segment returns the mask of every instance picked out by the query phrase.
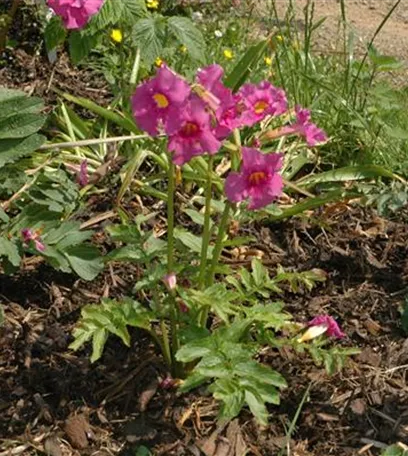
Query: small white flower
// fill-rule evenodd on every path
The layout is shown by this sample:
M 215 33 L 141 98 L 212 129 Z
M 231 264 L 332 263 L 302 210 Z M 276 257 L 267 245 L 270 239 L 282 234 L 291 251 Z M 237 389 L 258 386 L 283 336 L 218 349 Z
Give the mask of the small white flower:
M 215 30 L 214 35 L 216 36 L 214 37 L 221 38 L 222 38 L 223 34 L 220 30 Z
M 202 13 L 198 11 L 194 11 L 192 14 L 192 19 L 196 21 L 199 21 L 203 19 L 203 15 Z

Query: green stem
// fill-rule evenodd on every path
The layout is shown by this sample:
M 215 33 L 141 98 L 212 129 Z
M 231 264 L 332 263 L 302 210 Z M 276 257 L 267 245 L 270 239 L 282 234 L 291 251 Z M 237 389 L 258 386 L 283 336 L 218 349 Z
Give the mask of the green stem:
M 211 286 L 214 282 L 215 273 L 218 263 L 220 255 L 222 251 L 224 238 L 226 232 L 229 216 L 230 210 L 232 205 L 228 200 L 225 204 L 224 212 L 223 212 L 214 249 L 210 268 L 207 277 L 207 286 Z
M 203 289 L 205 285 L 205 280 L 207 264 L 207 257 L 211 231 L 210 229 L 211 215 L 212 186 L 212 178 L 213 158 L 211 155 L 208 162 L 207 177 L 205 195 L 205 207 L 204 224 L 203 231 L 201 252 L 200 263 L 199 280 L 198 281 L 200 289 Z
M 175 183 L 175 167 L 171 156 L 169 156 L 168 183 L 167 212 L 167 221 L 168 225 L 167 234 L 167 274 L 174 273 L 174 205 Z M 176 377 L 178 377 L 180 373 L 180 367 L 175 360 L 175 354 L 178 350 L 179 346 L 178 331 L 177 304 L 175 299 L 175 295 L 172 291 L 171 296 L 170 323 L 172 347 L 171 354 L 171 358 L 172 374 Z
M 175 167 L 170 155 L 169 158 L 168 181 L 167 215 L 167 221 L 168 225 L 167 234 L 167 269 L 168 273 L 173 273 L 174 263 L 174 204 L 175 182 Z
M 167 364 L 171 369 L 173 365 L 172 360 L 173 362 L 172 356 L 168 333 L 166 324 L 163 318 L 161 318 L 160 321 L 160 326 L 162 334 L 162 337 L 163 343 L 159 345 L 163 348 L 162 349 L 163 355 Z

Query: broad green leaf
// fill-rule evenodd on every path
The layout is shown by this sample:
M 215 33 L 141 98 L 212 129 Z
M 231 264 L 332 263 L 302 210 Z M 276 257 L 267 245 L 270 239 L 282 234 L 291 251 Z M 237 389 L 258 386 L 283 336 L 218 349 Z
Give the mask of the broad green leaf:
M 185 363 L 193 361 L 207 355 L 215 350 L 215 343 L 214 339 L 210 337 L 207 337 L 202 339 L 191 342 L 181 347 L 176 354 L 176 359 L 181 362 Z
M 13 242 L 4 236 L 0 236 L 0 257 L 5 257 L 12 265 L 16 267 L 20 265 L 21 258 L 17 247 Z
M 16 114 L 10 117 L 0 120 L 0 139 L 15 138 L 23 138 L 31 135 L 37 132 L 44 125 L 46 118 L 42 115 L 31 113 L 24 113 L 22 114 Z
M 261 396 L 257 392 L 253 391 L 245 390 L 245 401 L 248 405 L 252 413 L 256 418 L 261 425 L 267 425 L 268 421 L 268 412 L 265 406 L 265 404 Z
M 179 389 L 182 392 L 186 392 L 198 387 L 199 386 L 206 382 L 209 379 L 205 376 L 201 375 L 196 372 L 193 372 L 192 374 L 188 376 L 186 380 L 184 380 Z
M 124 6 L 124 0 L 119 1 L 115 0 L 105 0 L 102 7 L 97 14 L 93 17 L 88 26 L 92 29 L 97 30 L 105 30 L 115 25 L 121 18 L 123 12 Z
M 69 263 L 72 268 L 82 279 L 90 281 L 94 279 L 103 269 L 103 262 L 100 253 L 96 247 L 89 245 L 78 245 L 66 249 L 64 253 L 69 262 Z
M 182 244 L 191 250 L 192 252 L 199 253 L 201 252 L 202 238 L 191 233 L 186 230 L 179 228 L 175 228 L 174 233 L 175 238 L 182 242 Z M 208 250 L 207 255 L 211 259 L 214 248 L 213 246 L 208 246 Z
M 310 187 L 320 183 L 352 181 L 366 179 L 370 179 L 378 177 L 387 177 L 393 179 L 398 179 L 400 178 L 387 169 L 377 165 L 357 165 L 355 166 L 351 166 L 340 168 L 325 172 L 309 176 L 299 179 L 296 183 L 296 185 L 304 187 Z
M 44 37 L 46 48 L 48 52 L 56 48 L 63 43 L 65 39 L 67 34 L 66 30 L 63 25 L 60 16 L 53 16 L 47 24 L 44 33 Z
M 398 445 L 392 445 L 384 450 L 381 454 L 381 456 L 408 456 L 408 450 L 404 450 L 403 448 Z
M 152 64 L 156 58 L 161 56 L 165 35 L 165 19 L 161 16 L 153 16 L 149 18 L 139 19 L 134 25 L 132 33 L 132 37 L 135 45 L 140 48 L 142 56 L 148 64 Z
M 69 40 L 69 52 L 73 63 L 77 64 L 87 57 L 91 51 L 95 48 L 97 41 L 97 35 L 91 35 L 85 31 L 75 31 L 70 33 Z
M 190 56 L 201 63 L 205 63 L 205 41 L 201 32 L 192 21 L 191 19 L 184 17 L 173 16 L 168 19 L 168 29 L 182 45 L 185 45 Z
M 23 91 L 1 88 L 0 89 L 0 119 L 11 116 L 15 114 L 32 113 L 38 113 L 43 109 L 44 105 L 43 101 L 37 97 L 28 97 Z
M 251 359 L 250 361 L 237 364 L 234 368 L 234 373 L 239 376 L 245 378 L 253 378 L 258 381 L 275 386 L 281 388 L 287 388 L 287 383 L 283 376 L 277 372 L 268 367 L 261 364 Z
M 21 158 L 25 157 L 29 155 L 38 149 L 45 142 L 46 138 L 41 135 L 35 134 L 23 139 L 0 139 L 0 168 L 6 164 L 15 162 Z
M 258 62 L 262 57 L 268 45 L 269 40 L 263 40 L 258 43 L 248 48 L 248 49 L 224 81 L 226 86 L 230 88 L 234 91 L 237 91 L 247 78 L 251 70 Z
M 90 359 L 92 363 L 98 360 L 102 355 L 103 350 L 109 334 L 107 330 L 103 328 L 99 328 L 93 333 L 92 342 L 92 348 L 93 348 L 91 357 Z

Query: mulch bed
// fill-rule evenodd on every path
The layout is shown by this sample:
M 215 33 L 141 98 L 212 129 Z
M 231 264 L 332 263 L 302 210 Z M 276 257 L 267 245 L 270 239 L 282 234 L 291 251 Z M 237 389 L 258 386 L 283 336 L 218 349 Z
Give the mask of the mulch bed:
M 319 268 L 327 272 L 327 281 L 308 293 L 293 294 L 287 290 L 283 299 L 297 320 L 305 321 L 317 313 L 330 313 L 339 320 L 348 337 L 344 345 L 360 347 L 362 353 L 350 360 L 346 369 L 331 378 L 309 360 L 287 350 L 267 350 L 262 353 L 262 361 L 271 364 L 285 375 L 289 384 L 279 407 L 271 407 L 270 425 L 261 429 L 246 410 L 228 426 L 218 427 L 216 421 L 217 405 L 203 389 L 187 395 L 158 388 L 159 381 L 167 375 L 161 360 L 148 339 L 139 330 L 132 333 L 132 346 L 129 350 L 113 337 L 109 339 L 103 358 L 92 366 L 89 361 L 89 348 L 73 354 L 67 347 L 82 304 L 99 301 L 101 296 L 115 297 L 129 293 L 138 275 L 137 270 L 115 266 L 92 283 L 78 281 L 29 260 L 25 268 L 15 277 L 0 276 L 0 293 L 6 313 L 6 322 L 0 332 L 0 449 L 13 448 L 28 456 L 40 450 L 52 455 L 87 454 L 135 454 L 135 448 L 142 444 L 151 448 L 154 455 L 278 455 L 281 448 L 291 447 L 291 454 L 299 456 L 346 455 L 379 455 L 382 446 L 395 442 L 408 442 L 408 341 L 400 328 L 400 309 L 407 293 L 408 265 L 407 261 L 408 215 L 401 212 L 395 220 L 382 219 L 372 210 L 355 205 L 335 204 L 306 219 L 252 227 L 259 239 L 255 247 L 263 252 L 263 260 L 273 272 L 278 263 L 289 269 L 304 270 Z M 310 383 L 311 387 L 289 443 L 284 436 Z M 250 258 L 240 255 L 236 265 L 250 264 Z

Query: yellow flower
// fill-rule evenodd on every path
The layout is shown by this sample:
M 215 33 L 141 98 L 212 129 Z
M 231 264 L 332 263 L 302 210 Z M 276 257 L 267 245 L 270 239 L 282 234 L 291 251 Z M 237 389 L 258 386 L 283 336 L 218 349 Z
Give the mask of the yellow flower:
M 233 52 L 229 49 L 225 49 L 223 52 L 224 57 L 229 60 L 233 59 Z
M 281 35 L 276 35 L 276 37 L 277 41 L 282 42 L 283 42 L 283 36 Z
M 158 9 L 159 5 L 159 0 L 146 0 L 146 4 L 147 8 L 152 9 Z
M 273 61 L 271 57 L 265 56 L 264 59 L 264 61 L 267 66 L 271 66 Z
M 159 57 L 158 56 L 155 60 L 155 64 L 157 67 L 161 67 L 162 63 L 163 65 L 163 60 Z
M 182 47 L 181 45 L 180 51 L 183 53 L 187 53 L 187 48 L 184 44 Z
M 121 43 L 123 40 L 123 35 L 121 30 L 119 29 L 113 29 L 111 32 L 110 37 L 112 40 L 113 41 L 117 43 Z

